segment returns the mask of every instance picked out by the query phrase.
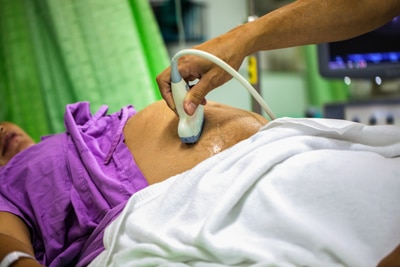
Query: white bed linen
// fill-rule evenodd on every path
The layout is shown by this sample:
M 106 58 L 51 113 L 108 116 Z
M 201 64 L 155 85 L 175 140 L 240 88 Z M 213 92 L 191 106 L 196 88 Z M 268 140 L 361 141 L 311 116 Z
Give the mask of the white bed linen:
M 318 267 L 339 266 L 372 267 L 400 243 L 400 150 L 400 128 L 393 126 L 369 126 L 345 121 L 321 119 L 297 119 L 281 118 L 270 123 L 254 136 L 203 162 L 191 170 L 149 187 L 132 196 L 121 216 L 107 228 L 104 239 L 106 249 L 90 266 L 275 266 L 313 266 Z

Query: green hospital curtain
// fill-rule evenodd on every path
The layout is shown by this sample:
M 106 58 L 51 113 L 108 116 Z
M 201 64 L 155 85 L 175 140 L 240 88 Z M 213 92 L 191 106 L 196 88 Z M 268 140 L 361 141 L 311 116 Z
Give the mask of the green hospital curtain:
M 0 121 L 6 120 L 16 123 L 26 130 L 34 139 L 39 140 L 39 136 L 64 131 L 63 116 L 66 104 L 81 101 L 89 101 L 93 112 L 104 104 L 110 106 L 110 112 L 116 111 L 123 105 L 132 104 L 138 110 L 161 98 L 154 78 L 169 64 L 168 55 L 148 0 L 0 0 Z

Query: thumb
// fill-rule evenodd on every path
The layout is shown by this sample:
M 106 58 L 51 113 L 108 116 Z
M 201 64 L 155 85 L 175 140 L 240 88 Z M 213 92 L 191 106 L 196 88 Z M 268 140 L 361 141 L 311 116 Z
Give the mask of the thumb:
M 205 97 L 210 90 L 211 92 L 211 89 L 206 86 L 206 83 L 201 83 L 201 79 L 197 84 L 190 89 L 186 95 L 184 102 L 184 108 L 185 112 L 189 115 L 193 115 L 197 108 L 199 104 L 206 104 Z

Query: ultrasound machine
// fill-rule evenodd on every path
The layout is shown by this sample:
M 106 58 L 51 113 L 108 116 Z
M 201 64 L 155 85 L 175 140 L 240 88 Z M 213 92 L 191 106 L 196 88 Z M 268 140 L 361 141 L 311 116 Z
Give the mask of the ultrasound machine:
M 346 84 L 353 86 L 358 82 L 367 82 L 370 87 L 367 95 L 363 95 L 363 97 L 358 97 L 354 94 L 349 101 L 341 103 L 329 103 L 324 106 L 324 117 L 350 120 L 372 125 L 383 124 L 391 124 L 400 125 L 400 15 L 380 28 L 373 31 L 352 39 L 336 42 L 322 44 L 318 45 L 318 59 L 320 74 L 324 77 L 330 79 L 343 79 Z

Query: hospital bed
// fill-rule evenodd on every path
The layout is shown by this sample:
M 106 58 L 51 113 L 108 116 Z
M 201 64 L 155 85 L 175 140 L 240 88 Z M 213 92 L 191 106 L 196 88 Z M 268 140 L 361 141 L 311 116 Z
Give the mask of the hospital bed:
M 349 121 L 329 119 L 302 119 L 280 118 L 271 122 L 254 135 L 229 149 L 206 160 L 190 170 L 153 185 L 133 195 L 122 213 L 106 230 L 104 237 L 105 250 L 89 266 L 278 266 L 282 267 L 303 266 L 327 267 L 334 266 L 374 266 L 400 243 L 400 138 L 400 128 L 393 126 L 369 126 Z

